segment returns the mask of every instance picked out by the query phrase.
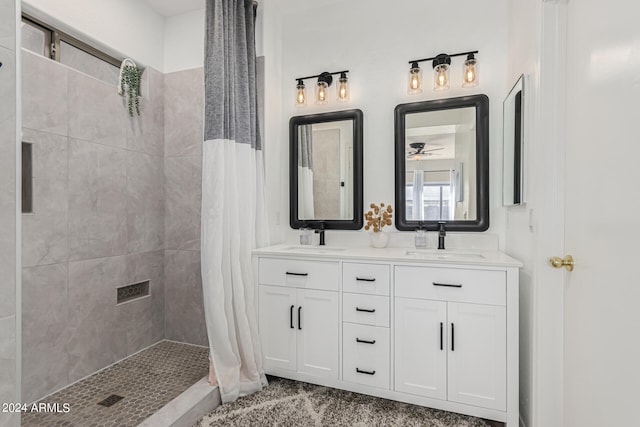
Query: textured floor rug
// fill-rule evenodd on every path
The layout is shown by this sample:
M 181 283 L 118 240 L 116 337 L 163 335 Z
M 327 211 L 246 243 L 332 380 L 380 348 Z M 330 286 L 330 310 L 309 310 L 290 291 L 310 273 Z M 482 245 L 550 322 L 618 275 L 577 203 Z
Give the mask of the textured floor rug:
M 423 426 L 446 427 L 454 426 L 475 427 L 484 427 L 497 425 L 477 418 L 422 407 L 320 386 L 273 377 L 269 377 L 269 386 L 261 392 L 239 399 L 234 403 L 222 405 L 198 422 L 194 427 L 225 426 L 259 427 L 266 426 L 296 427 L 341 426 L 368 427 L 375 426 Z

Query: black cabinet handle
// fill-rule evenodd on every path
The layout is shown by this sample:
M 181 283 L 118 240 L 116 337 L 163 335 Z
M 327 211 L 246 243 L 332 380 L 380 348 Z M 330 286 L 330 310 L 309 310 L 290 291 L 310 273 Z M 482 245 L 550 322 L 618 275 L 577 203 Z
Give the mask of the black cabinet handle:
M 301 324 L 301 311 L 302 307 L 300 305 L 298 308 L 298 329 L 300 330 L 302 329 Z
M 356 368 L 356 372 L 358 373 L 370 375 L 375 375 L 376 370 L 372 371 L 361 370 L 358 368 Z
M 443 324 L 444 323 L 440 322 L 440 350 L 443 350 Z
M 376 340 L 369 341 L 367 340 L 362 340 L 358 338 L 356 338 L 356 342 L 360 343 L 371 344 L 375 344 Z
M 288 272 L 287 270 L 286 275 L 299 276 L 308 276 L 308 273 L 304 273 Z
M 356 277 L 356 281 L 374 282 L 377 280 L 374 278 L 366 278 Z
M 433 286 L 447 287 L 458 288 L 462 288 L 463 285 L 461 284 L 448 284 L 442 283 L 432 282 Z
M 290 308 L 290 328 L 293 329 L 295 328 L 293 322 L 293 315 L 294 305 L 291 305 Z
M 455 340 L 454 329 L 454 325 L 455 324 L 451 323 L 451 351 L 455 351 Z
M 377 310 L 373 309 L 362 309 L 358 307 L 356 307 L 356 311 L 361 312 L 373 313 Z

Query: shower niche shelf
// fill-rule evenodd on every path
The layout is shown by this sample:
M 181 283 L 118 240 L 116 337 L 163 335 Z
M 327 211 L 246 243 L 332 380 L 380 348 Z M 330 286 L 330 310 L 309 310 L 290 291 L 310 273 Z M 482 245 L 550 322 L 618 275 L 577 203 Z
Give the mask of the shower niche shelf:
M 149 295 L 149 280 L 129 285 L 117 288 L 117 304 L 121 304 L 142 298 Z

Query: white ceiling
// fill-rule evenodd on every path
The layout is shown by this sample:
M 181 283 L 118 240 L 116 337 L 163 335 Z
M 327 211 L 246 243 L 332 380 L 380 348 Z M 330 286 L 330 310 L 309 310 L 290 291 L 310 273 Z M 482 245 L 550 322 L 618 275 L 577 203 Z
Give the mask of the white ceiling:
M 205 8 L 205 0 L 143 0 L 155 11 L 159 14 L 165 17 L 169 17 Z

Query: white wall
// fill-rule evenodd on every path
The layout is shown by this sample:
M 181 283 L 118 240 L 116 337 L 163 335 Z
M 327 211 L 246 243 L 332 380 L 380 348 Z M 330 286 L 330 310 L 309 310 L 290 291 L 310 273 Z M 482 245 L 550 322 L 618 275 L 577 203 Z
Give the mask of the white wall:
M 388 3 L 363 0 L 325 0 L 310 2 L 291 0 L 270 0 L 265 2 L 264 45 L 267 84 L 266 129 L 267 181 L 270 206 L 269 210 L 274 240 L 284 239 L 288 231 L 288 120 L 295 115 L 358 108 L 364 111 L 364 202 L 393 202 L 394 198 L 394 131 L 394 107 L 401 103 L 484 93 L 490 98 L 491 227 L 489 232 L 501 238 L 504 234 L 504 210 L 501 206 L 501 189 L 502 101 L 507 92 L 506 76 L 507 34 L 507 0 L 464 0 L 453 2 L 398 0 L 390 7 Z M 451 90 L 440 95 L 427 88 L 422 94 L 413 97 L 407 94 L 408 60 L 432 56 L 442 52 L 453 53 L 476 49 L 480 51 L 478 58 L 481 70 L 480 83 L 476 88 L 463 90 L 457 81 L 461 71 L 463 58 L 453 58 Z M 297 111 L 293 103 L 296 77 L 318 74 L 323 71 L 336 71 L 350 69 L 351 102 L 344 106 L 332 102 L 323 108 L 311 105 L 304 111 Z M 421 63 L 429 80 L 432 74 L 429 62 Z M 314 81 L 306 80 L 307 87 L 312 89 Z
M 150 66 L 163 72 L 164 64 L 164 18 L 148 7 L 145 2 L 126 0 L 93 0 L 89 2 L 81 0 L 23 0 L 23 11 L 58 26 L 62 30 L 82 40 L 89 40 L 97 42 L 96 46 L 115 56 L 128 56 L 145 66 Z M 51 22 L 51 17 L 56 22 Z
M 205 10 L 202 9 L 171 17 L 165 18 L 164 45 L 164 63 L 163 72 L 168 73 L 175 72 L 195 68 L 202 67 L 204 62 L 205 20 Z
M 537 114 L 540 79 L 539 71 L 540 67 L 541 9 L 540 1 L 520 0 L 510 0 L 508 4 L 508 29 L 509 41 L 508 45 L 507 80 L 509 90 L 513 86 L 521 74 L 525 74 L 527 79 L 525 90 L 525 171 L 524 192 L 526 204 L 508 208 L 506 222 L 506 240 L 505 251 L 510 255 L 522 261 L 524 265 L 520 272 L 520 415 L 525 426 L 533 426 L 534 397 L 534 380 L 535 328 L 534 317 L 536 308 L 535 269 L 536 238 L 535 209 L 537 205 L 538 193 L 536 170 L 536 153 L 535 149 L 539 119 Z

